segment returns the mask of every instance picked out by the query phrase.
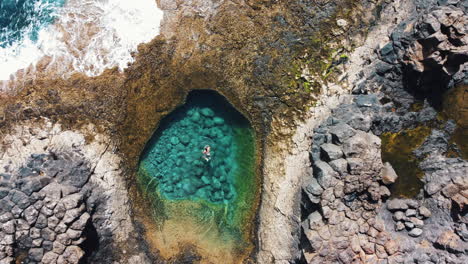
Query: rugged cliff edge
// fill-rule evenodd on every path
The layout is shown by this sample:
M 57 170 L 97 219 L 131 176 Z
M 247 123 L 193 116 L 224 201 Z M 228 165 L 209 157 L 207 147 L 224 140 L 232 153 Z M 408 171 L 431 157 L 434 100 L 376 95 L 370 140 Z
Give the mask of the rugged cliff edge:
M 142 150 L 164 116 L 183 103 L 190 90 L 211 89 L 225 96 L 252 124 L 256 133 L 258 162 L 257 173 L 262 185 L 255 227 L 251 235 L 256 248 L 243 263 L 467 263 L 468 246 L 466 133 L 468 52 L 467 4 L 463 1 L 452 0 L 376 1 L 217 1 L 203 0 L 179 1 L 159 0 L 158 4 L 165 14 L 160 36 L 140 48 L 135 61 L 123 74 L 114 69 L 94 78 L 75 75 L 66 80 L 43 77 L 22 84 L 22 90 L 0 96 L 0 263 L 79 263 L 205 263 L 195 249 L 168 260 L 160 258 L 154 245 L 144 239 L 153 226 L 144 219 L 142 208 L 148 205 L 136 186 L 136 169 Z M 400 150 L 411 157 L 419 172 L 422 189 L 416 189 L 416 196 L 396 199 L 404 174 L 394 160 L 381 160 Z M 404 135 L 412 135 L 417 142 L 403 140 Z M 415 148 L 404 149 L 406 141 Z

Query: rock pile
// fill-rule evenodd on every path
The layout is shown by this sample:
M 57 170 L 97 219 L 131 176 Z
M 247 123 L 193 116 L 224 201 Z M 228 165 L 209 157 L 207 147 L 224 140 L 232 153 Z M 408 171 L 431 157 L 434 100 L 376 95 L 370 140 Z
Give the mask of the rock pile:
M 423 206 L 419 206 L 419 202 L 415 200 L 407 199 L 393 199 L 387 203 L 387 209 L 393 213 L 393 219 L 395 222 L 395 230 L 397 231 L 408 230 L 408 234 L 413 237 L 419 237 L 423 232 L 424 222 L 423 220 L 428 218 L 432 215 L 429 209 Z
M 19 170 L 6 174 L 1 174 L 0 201 L 0 263 L 10 263 L 15 255 L 15 251 L 27 251 L 27 256 L 22 263 L 78 263 L 85 253 L 80 247 L 86 238 L 82 235 L 90 218 L 85 201 L 87 194 L 87 189 L 82 189 L 88 180 L 91 173 L 90 168 L 72 153 L 65 153 L 58 155 L 52 153 L 48 154 L 32 155 L 27 164 Z

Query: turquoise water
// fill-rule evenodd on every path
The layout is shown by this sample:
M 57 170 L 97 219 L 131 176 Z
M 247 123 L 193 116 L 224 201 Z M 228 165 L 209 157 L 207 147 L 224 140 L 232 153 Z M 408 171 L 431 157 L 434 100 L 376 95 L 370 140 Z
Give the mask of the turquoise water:
M 228 204 L 236 199 L 237 193 L 235 186 L 236 176 L 242 168 L 238 163 L 242 155 L 246 155 L 251 159 L 252 152 L 243 154 L 239 151 L 243 146 L 237 143 L 242 136 L 242 130 L 249 126 L 248 121 L 232 107 L 227 102 L 223 97 L 210 92 L 197 91 L 190 94 L 185 105 L 179 108 L 163 120 L 158 130 L 148 144 L 141 160 L 140 166 L 150 175 L 157 184 L 157 189 L 163 198 L 171 200 L 203 200 L 215 204 Z M 211 157 L 207 160 L 202 152 L 206 146 L 210 146 Z M 254 144 L 252 139 L 248 144 Z M 248 176 L 244 179 L 248 182 Z
M 65 0 L 0 0 L 0 47 L 4 48 L 16 42 L 22 41 L 25 38 L 29 38 L 33 41 L 37 40 L 39 31 L 44 27 L 48 25 L 54 21 L 58 9 L 65 4 Z

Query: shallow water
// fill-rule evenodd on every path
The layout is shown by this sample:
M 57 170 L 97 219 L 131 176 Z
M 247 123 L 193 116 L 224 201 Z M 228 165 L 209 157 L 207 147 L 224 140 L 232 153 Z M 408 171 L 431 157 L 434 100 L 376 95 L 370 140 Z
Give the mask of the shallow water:
M 195 244 L 200 254 L 228 258 L 227 263 L 235 262 L 251 245 L 248 234 L 252 224 L 250 220 L 253 214 L 257 189 L 255 173 L 255 144 L 253 132 L 247 120 L 239 113 L 222 97 L 212 92 L 199 91 L 190 93 L 186 104 L 176 110 L 163 120 L 154 136 L 148 143 L 140 162 L 139 173 L 141 188 L 153 198 L 154 218 L 160 227 L 162 237 L 166 237 L 165 241 L 156 242 L 163 255 L 165 250 L 168 257 L 180 248 L 179 243 Z M 211 149 L 209 158 L 202 153 L 207 144 Z M 167 237 L 177 238 L 170 249 L 171 239 Z
M 398 197 L 413 198 L 418 195 L 423 186 L 422 178 L 424 175 L 423 171 L 419 168 L 420 161 L 413 153 L 414 150 L 421 146 L 421 145 L 430 133 L 431 129 L 429 127 L 419 126 L 419 127 L 402 131 L 397 133 L 392 133 L 388 132 L 381 135 L 382 143 L 382 160 L 391 164 L 398 176 L 397 180 L 391 187 L 391 192 L 393 197 Z

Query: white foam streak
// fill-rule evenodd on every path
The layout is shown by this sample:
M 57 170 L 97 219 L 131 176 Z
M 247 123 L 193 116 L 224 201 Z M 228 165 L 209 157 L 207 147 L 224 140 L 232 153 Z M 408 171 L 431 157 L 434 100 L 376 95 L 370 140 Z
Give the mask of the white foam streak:
M 29 38 L 20 43 L 7 48 L 0 48 L 0 80 L 9 79 L 11 74 L 32 64 L 33 68 L 39 60 L 45 56 L 50 57 L 50 61 L 37 70 L 44 70 L 51 71 L 65 78 L 69 76 L 74 72 L 82 72 L 89 76 L 95 76 L 101 74 L 105 69 L 118 66 L 121 71 L 132 61 L 131 53 L 137 50 L 138 44 L 148 42 L 159 34 L 159 27 L 163 14 L 157 7 L 155 0 L 69 0 L 61 10 L 55 23 L 40 31 L 38 41 L 34 44 Z

